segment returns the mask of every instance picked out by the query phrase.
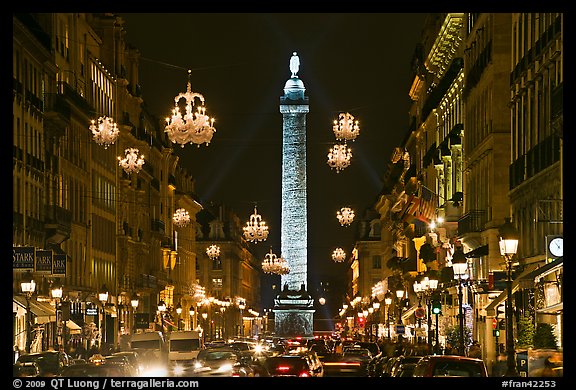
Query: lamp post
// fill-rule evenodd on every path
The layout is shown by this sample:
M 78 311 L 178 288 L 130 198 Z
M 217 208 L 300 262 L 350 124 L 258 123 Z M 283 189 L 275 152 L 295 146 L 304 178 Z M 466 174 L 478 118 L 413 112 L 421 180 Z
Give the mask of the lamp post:
M 132 332 L 135 333 L 136 333 L 136 319 L 137 309 L 139 305 L 139 301 L 137 296 L 134 296 L 131 300 L 131 304 L 133 311 L 133 328 Z
M 21 291 L 25 294 L 27 307 L 26 305 L 26 352 L 30 354 L 31 336 L 31 327 L 30 304 L 30 300 L 35 291 L 36 285 L 31 273 L 28 270 L 21 280 Z
M 243 316 L 243 312 L 246 306 L 244 301 L 241 301 L 238 305 L 238 307 L 240 311 L 240 336 L 243 337 L 244 335 L 244 327 Z
M 403 289 L 400 289 L 396 290 L 396 295 L 398 303 L 397 305 L 398 307 L 398 312 L 397 325 L 401 325 L 403 324 L 402 319 L 402 311 L 401 302 L 404 295 L 404 291 Z M 401 341 L 401 337 L 400 339 L 401 334 L 398 334 L 399 341 Z
M 56 314 L 57 320 L 56 324 L 58 329 L 60 328 L 60 324 L 62 315 L 61 306 L 61 300 L 63 293 L 62 286 L 58 282 L 54 282 L 50 291 L 52 297 L 56 302 Z M 66 343 L 66 327 L 64 327 L 62 331 L 62 344 L 65 349 Z M 56 333 L 55 342 L 55 346 L 59 345 L 58 341 L 58 337 Z M 58 314 L 60 310 L 60 316 Z
M 225 333 L 226 327 L 225 314 L 226 308 L 225 306 L 221 306 L 219 310 L 220 310 L 221 314 L 222 321 L 222 325 L 221 338 L 224 339 L 225 339 Z
M 205 327 L 204 325 L 203 333 L 204 341 L 206 340 L 206 334 L 207 320 L 208 314 L 207 312 L 203 312 L 202 315 L 204 322 Z
M 101 287 L 101 290 L 98 295 L 99 300 L 102 304 L 102 323 L 101 327 L 102 331 L 102 337 L 101 339 L 104 344 L 106 343 L 106 314 L 105 309 L 106 303 L 108 300 L 109 295 L 108 290 L 105 284 Z
M 421 282 L 417 280 L 413 283 L 413 289 L 416 294 L 418 298 L 418 309 L 421 309 L 422 305 L 421 307 L 422 298 L 424 294 L 424 281 Z M 418 324 L 418 328 L 421 330 L 422 321 L 420 317 L 417 318 Z
M 193 318 L 194 320 L 195 311 L 193 307 L 191 305 L 189 311 L 189 316 L 190 330 L 194 330 L 194 323 Z
M 452 266 L 454 274 L 454 279 L 458 280 L 458 284 L 459 318 L 459 342 L 458 351 L 459 355 L 464 356 L 465 354 L 464 331 L 464 324 L 463 307 L 462 303 L 463 299 L 463 294 L 462 281 L 468 278 L 467 267 L 467 261 L 461 246 L 458 246 L 455 251 L 452 260 Z
M 372 307 L 374 311 L 374 321 L 376 324 L 376 339 L 378 339 L 378 335 L 379 327 L 380 316 L 379 311 L 381 304 L 377 297 L 376 296 L 372 304 Z
M 159 315 L 160 326 L 162 334 L 164 334 L 164 312 L 166 311 L 167 307 L 164 301 L 162 300 L 160 300 L 157 307 Z
M 386 307 L 386 315 L 387 333 L 387 337 L 389 341 L 391 337 L 390 333 L 390 306 L 392 302 L 393 298 L 393 297 L 390 291 L 389 291 L 385 294 L 384 299 Z
M 429 349 L 432 350 L 432 320 L 431 316 L 432 312 L 432 301 L 431 297 L 434 293 L 437 288 L 439 280 L 435 279 L 430 279 L 429 277 L 425 277 L 421 283 L 422 283 L 423 292 L 426 298 L 426 304 L 428 309 L 427 316 L 427 326 L 428 324 L 427 340 Z
M 180 302 L 179 302 L 176 307 L 177 319 L 177 329 L 178 331 L 181 330 L 181 326 L 180 326 L 182 310 L 183 310 L 181 306 Z
M 506 340 L 507 362 L 507 367 L 506 376 L 518 376 L 515 360 L 515 350 L 513 332 L 513 322 L 512 279 L 512 259 L 517 252 L 518 246 L 519 236 L 518 232 L 512 223 L 509 217 L 507 217 L 504 224 L 499 228 L 499 240 L 500 252 L 506 261 L 507 278 L 506 279 L 507 293 L 505 314 L 506 322 Z

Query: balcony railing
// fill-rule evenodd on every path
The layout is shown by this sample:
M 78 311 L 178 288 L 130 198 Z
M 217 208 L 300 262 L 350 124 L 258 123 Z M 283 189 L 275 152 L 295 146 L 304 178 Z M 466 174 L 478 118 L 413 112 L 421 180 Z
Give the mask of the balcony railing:
M 480 232 L 484 230 L 485 225 L 487 221 L 487 210 L 472 210 L 467 213 L 461 217 L 458 221 L 458 235 L 462 235 L 468 233 L 476 232 Z

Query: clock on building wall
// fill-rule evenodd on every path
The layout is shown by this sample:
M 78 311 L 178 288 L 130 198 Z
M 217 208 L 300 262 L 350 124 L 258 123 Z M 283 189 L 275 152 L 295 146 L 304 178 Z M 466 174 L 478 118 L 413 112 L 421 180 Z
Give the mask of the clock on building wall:
M 558 258 L 563 256 L 563 237 L 561 236 L 547 236 L 547 248 L 548 256 L 546 257 Z

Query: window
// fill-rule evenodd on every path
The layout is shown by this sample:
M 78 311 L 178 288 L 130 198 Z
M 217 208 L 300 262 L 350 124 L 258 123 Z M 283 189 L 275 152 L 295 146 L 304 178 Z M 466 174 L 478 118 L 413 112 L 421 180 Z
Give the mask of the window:
M 381 269 L 382 264 L 381 263 L 381 256 L 379 255 L 373 255 L 372 258 L 372 268 L 375 269 Z

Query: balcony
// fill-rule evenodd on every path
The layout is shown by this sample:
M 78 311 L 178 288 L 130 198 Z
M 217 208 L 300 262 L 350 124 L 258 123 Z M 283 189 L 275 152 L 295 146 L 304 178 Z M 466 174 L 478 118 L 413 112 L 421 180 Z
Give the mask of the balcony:
M 152 219 L 151 222 L 151 231 L 154 232 L 162 233 L 162 235 L 165 231 L 165 226 L 164 222 L 160 220 Z
M 71 111 L 69 103 L 59 94 L 53 94 L 49 93 L 45 95 L 45 106 L 44 119 L 46 124 L 50 123 L 51 124 L 50 128 L 59 134 L 55 134 L 59 136 L 64 136 L 64 130 L 71 120 Z
M 472 210 L 467 213 L 461 217 L 458 221 L 458 235 L 461 236 L 468 233 L 476 232 L 480 232 L 484 230 L 485 225 L 487 221 L 487 210 Z
M 45 223 L 44 227 L 46 232 L 46 240 L 51 243 L 60 244 L 69 238 L 71 233 L 72 212 L 59 206 L 51 205 L 45 205 Z

